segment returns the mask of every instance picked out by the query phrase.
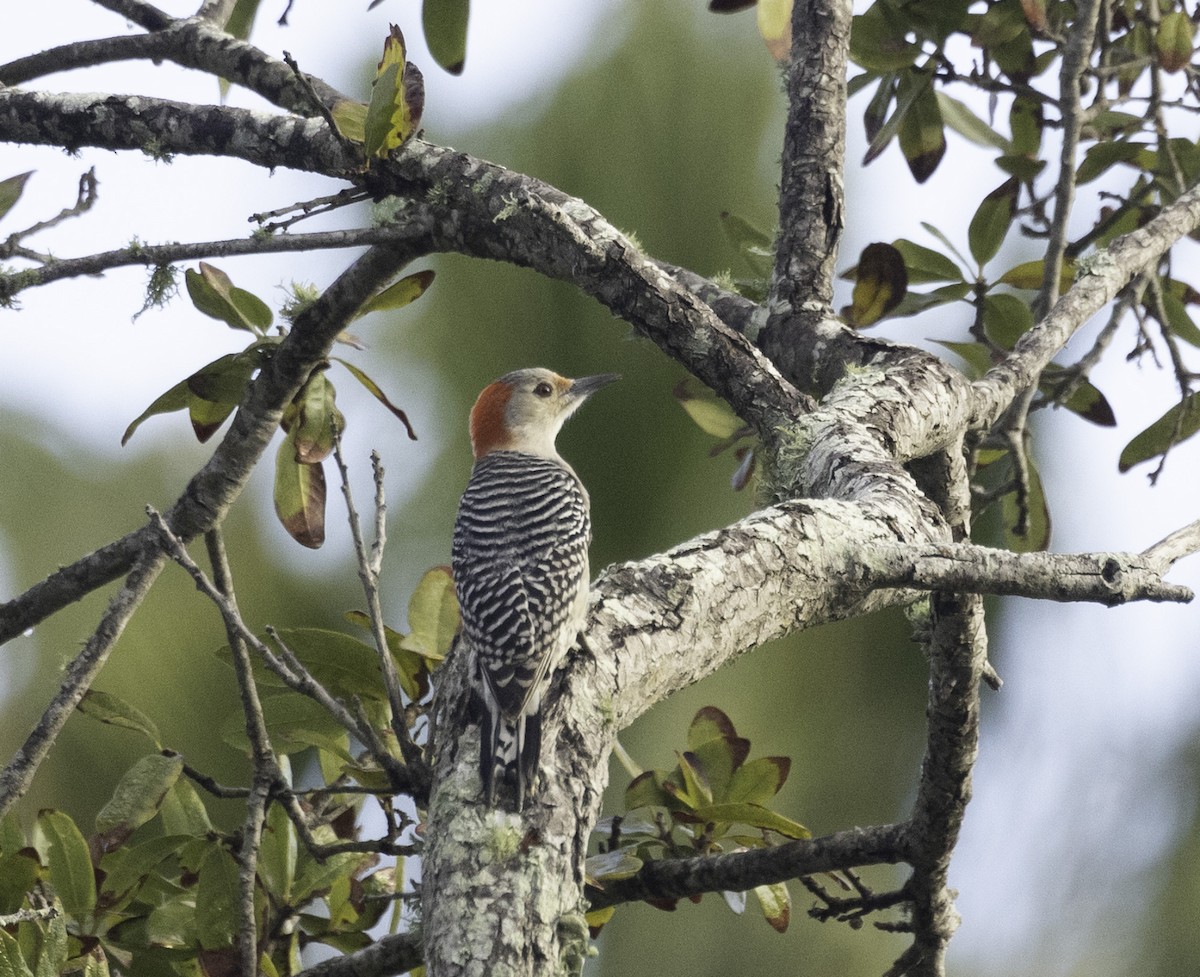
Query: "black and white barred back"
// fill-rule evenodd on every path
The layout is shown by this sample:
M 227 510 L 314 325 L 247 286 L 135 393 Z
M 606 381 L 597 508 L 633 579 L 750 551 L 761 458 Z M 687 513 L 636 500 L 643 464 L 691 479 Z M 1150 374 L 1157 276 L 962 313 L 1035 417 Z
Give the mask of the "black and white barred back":
M 453 540 L 452 563 L 465 636 L 474 653 L 478 694 L 482 700 L 480 773 L 489 804 L 494 803 L 496 777 L 516 774 L 518 811 L 539 765 L 541 729 L 540 701 L 551 675 L 578 635 L 586 602 L 591 531 L 588 496 L 574 473 L 559 460 L 519 452 L 491 451 L 476 462 L 459 509 Z

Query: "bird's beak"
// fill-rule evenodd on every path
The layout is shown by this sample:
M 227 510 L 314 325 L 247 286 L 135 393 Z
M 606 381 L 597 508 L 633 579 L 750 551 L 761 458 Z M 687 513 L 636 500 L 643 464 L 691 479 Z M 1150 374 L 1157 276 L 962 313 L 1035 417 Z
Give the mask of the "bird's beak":
M 597 390 L 614 382 L 621 378 L 619 374 L 607 373 L 574 379 L 570 388 L 571 397 L 581 400 L 585 399 Z

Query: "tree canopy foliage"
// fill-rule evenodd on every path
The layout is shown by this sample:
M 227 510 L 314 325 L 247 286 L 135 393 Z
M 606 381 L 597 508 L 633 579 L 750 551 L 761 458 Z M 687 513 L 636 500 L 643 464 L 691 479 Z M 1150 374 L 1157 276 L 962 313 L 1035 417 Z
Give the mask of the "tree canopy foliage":
M 233 336 L 230 347 L 132 408 L 113 440 L 138 445 L 159 424 L 210 448 L 174 482 L 139 467 L 85 533 L 60 517 L 88 493 L 83 452 L 56 463 L 29 441 L 5 442 L 6 457 L 31 458 L 37 484 L 5 491 L 5 524 L 30 523 L 49 543 L 18 542 L 22 587 L 0 606 L 0 641 L 48 647 L 89 635 L 58 676 L 42 679 L 0 777 L 0 957 L 11 974 L 197 974 L 574 973 L 638 902 L 678 912 L 653 928 L 673 928 L 706 895 L 794 937 L 802 898 L 830 972 L 941 975 L 959 918 L 949 872 L 972 792 L 985 691 L 1003 683 L 988 655 L 984 595 L 1112 605 L 1192 599 L 1167 573 L 1200 546 L 1200 525 L 1180 511 L 1173 534 L 1136 552 L 1052 552 L 1053 498 L 1039 469 L 1038 412 L 1062 408 L 1077 424 L 1116 429 L 1111 466 L 1162 481 L 1200 429 L 1195 366 L 1200 283 L 1188 268 L 1200 217 L 1194 5 L 1153 0 L 996 0 L 992 2 L 712 0 L 707 41 L 667 54 L 670 13 L 636 13 L 641 49 L 617 49 L 519 136 L 464 132 L 460 150 L 438 134 L 434 72 L 462 73 L 477 43 L 466 0 L 428 0 L 375 40 L 370 77 L 348 92 L 308 71 L 305 54 L 260 46 L 261 0 L 208 0 L 194 16 L 174 16 L 142 0 L 93 0 L 126 32 L 29 52 L 0 66 L 0 142 L 87 154 L 75 201 L 53 216 L 26 218 L 33 167 L 0 173 L 0 301 L 18 314 L 27 296 L 130 266 L 149 274 L 133 312 L 172 303 Z M 412 363 L 434 367 L 453 396 L 432 429 L 449 444 L 472 390 L 509 367 L 620 362 L 634 390 L 575 442 L 597 505 L 597 579 L 584 639 L 556 677 L 541 779 L 529 811 L 512 815 L 480 804 L 467 663 L 458 648 L 445 516 L 465 478 L 466 457 L 444 465 L 389 524 L 386 474 L 438 416 L 407 388 Z M 264 193 L 245 237 L 113 242 L 106 250 L 59 257 L 39 242 L 102 216 L 100 150 L 219 160 L 236 173 L 288 169 L 324 179 L 311 198 L 281 207 Z M 898 152 L 913 184 L 975 194 L 966 212 L 925 213 L 900 234 L 842 255 L 839 244 L 880 161 Z M 857 676 L 733 682 L 725 666 L 766 644 L 833 622 L 866 638 Z M 55 89 L 57 73 L 133 60 L 210 75 L 216 103 L 121 91 L 85 94 Z M 1158 368 L 1161 412 L 1139 431 L 1117 426 L 1128 405 L 1097 374 L 1119 355 Z M 33 807 L 52 751 L 103 754 L 110 778 L 83 796 Z M 321 285 L 295 281 L 271 295 L 244 268 L 267 255 L 343 251 Z M 324 540 L 347 513 L 352 559 L 339 583 L 273 582 Z M 287 557 L 264 556 L 246 485 L 264 458 Z M 804 755 L 784 756 L 744 715 L 803 718 Z M 353 476 L 342 436 L 362 423 L 386 432 L 368 478 Z M 868 784 L 841 801 L 843 762 L 847 736 L 873 739 Z M 926 653 L 879 665 L 880 636 L 907 629 Z M 851 183 L 844 166 L 848 127 L 861 128 L 866 182 Z M 675 695 L 667 730 L 625 732 L 654 705 Z M 752 160 L 782 120 L 782 154 L 767 174 Z M 912 343 L 907 320 L 939 323 L 938 351 Z M 965 180 L 953 161 L 957 139 L 990 175 Z M 766 52 L 732 39 L 749 6 Z M 1175 968 L 1195 949 L 1193 937 L 1146 959 Z M 187 670 L 190 689 L 171 703 L 145 688 L 175 681 Z M 642 342 L 619 347 L 605 314 L 624 319 Z M 682 693 L 722 672 L 717 704 Z M 850 709 L 855 721 L 840 737 L 819 729 Z M 414 64 L 411 39 L 421 33 L 433 62 Z M 779 116 L 772 115 L 772 71 L 785 81 Z M 613 939 L 599 966 L 627 967 Z M 108 604 L 76 603 L 108 587 Z

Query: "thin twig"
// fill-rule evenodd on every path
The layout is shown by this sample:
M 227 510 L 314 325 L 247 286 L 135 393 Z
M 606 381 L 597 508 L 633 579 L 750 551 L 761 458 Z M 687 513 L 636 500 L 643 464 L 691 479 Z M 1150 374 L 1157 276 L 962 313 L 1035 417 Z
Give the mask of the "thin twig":
M 235 938 L 243 975 L 257 974 L 259 953 L 255 905 L 257 865 L 264 823 L 272 789 L 282 776 L 270 738 L 253 674 L 252 664 L 246 642 L 227 618 L 225 626 L 245 718 L 245 727 L 251 746 L 253 776 L 243 821 L 242 840 L 237 855 L 239 865 L 238 922 Z M 215 527 L 204 534 L 215 587 L 236 614 L 237 606 L 228 558 L 221 531 Z
M 407 222 L 403 225 L 296 234 L 256 234 L 249 237 L 213 241 L 151 245 L 135 243 L 123 248 L 75 258 L 43 258 L 44 265 L 0 275 L 0 295 L 8 299 L 29 288 L 38 287 L 65 279 L 99 274 L 115 268 L 138 265 L 161 266 L 187 260 L 360 247 L 367 245 L 412 244 L 424 235 L 421 225 Z
M 369 618 L 391 711 L 391 726 L 406 762 L 421 769 L 424 765 L 422 750 L 412 741 L 406 722 L 406 709 L 394 660 L 388 646 L 379 592 L 378 562 L 369 558 L 363 539 L 360 518 L 355 507 L 346 464 L 342 453 L 340 431 L 334 428 L 333 453 L 339 473 L 358 567 L 358 574 L 362 584 Z M 383 501 L 382 477 L 383 470 L 376 460 L 373 464 L 376 489 L 376 527 L 384 517 L 378 509 Z M 372 553 L 381 556 L 382 540 L 377 539 Z
M 1043 284 L 1033 304 L 1035 321 L 1044 317 L 1057 299 L 1063 260 L 1067 245 L 1068 223 L 1076 186 L 1076 158 L 1083 121 L 1081 106 L 1082 79 L 1087 69 L 1093 47 L 1101 2 L 1097 0 L 1080 0 L 1062 58 L 1059 102 L 1063 133 L 1058 179 L 1055 191 L 1055 203 L 1044 262 Z

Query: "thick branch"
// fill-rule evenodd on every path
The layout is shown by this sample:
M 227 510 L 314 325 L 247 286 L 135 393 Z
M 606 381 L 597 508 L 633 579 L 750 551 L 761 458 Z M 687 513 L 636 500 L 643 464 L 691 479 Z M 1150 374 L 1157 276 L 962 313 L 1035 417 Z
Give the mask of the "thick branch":
M 833 294 L 833 279 L 843 224 L 843 172 L 846 128 L 846 62 L 850 36 L 851 4 L 842 0 L 796 0 L 792 10 L 792 49 L 787 71 L 788 116 L 782 156 L 779 233 L 769 306 L 772 315 L 790 316 L 808 312 L 820 317 L 828 310 Z
M 908 883 L 913 909 L 914 952 L 905 956 L 911 962 L 901 971 L 924 977 L 943 977 L 945 948 L 960 922 L 947 881 L 951 857 L 971 794 L 971 778 L 978 751 L 980 684 L 987 659 L 987 641 L 981 597 L 936 594 L 932 602 L 932 636 L 929 644 L 930 673 L 927 746 L 908 836 L 913 874 Z
M 367 181 L 383 192 L 439 198 L 432 238 L 439 249 L 514 263 L 572 283 L 626 320 L 723 397 L 769 442 L 810 404 L 786 381 L 752 343 L 725 323 L 692 290 L 674 279 L 588 204 L 536 179 L 439 146 L 417 141 Z

